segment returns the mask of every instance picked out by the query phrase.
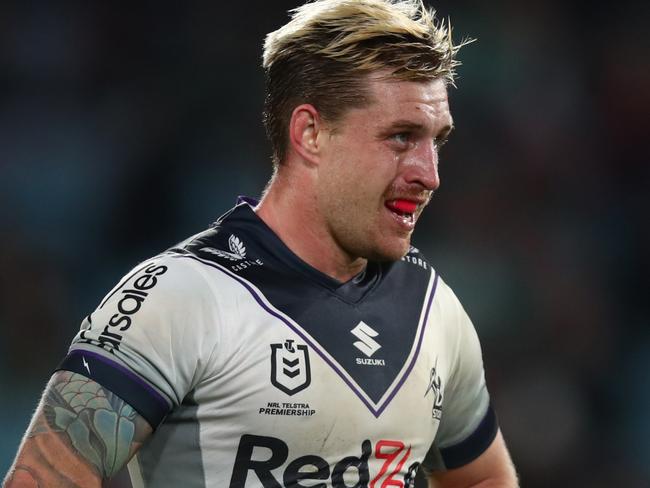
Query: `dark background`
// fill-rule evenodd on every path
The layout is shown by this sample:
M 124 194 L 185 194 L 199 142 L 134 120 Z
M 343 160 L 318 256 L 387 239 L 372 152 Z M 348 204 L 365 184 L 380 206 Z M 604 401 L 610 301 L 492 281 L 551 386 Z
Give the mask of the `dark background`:
M 463 301 L 482 339 L 490 390 L 524 487 L 650 487 L 650 342 L 648 288 L 650 234 L 647 215 L 650 201 L 647 137 L 650 100 L 647 29 L 648 2 L 598 3 L 532 1 L 475 2 L 446 0 L 435 3 L 441 15 L 453 19 L 456 40 L 468 35 L 479 40 L 462 51 L 459 88 L 450 93 L 457 130 L 442 153 L 441 173 L 443 184 L 417 229 L 415 241 Z M 141 3 L 123 6 L 118 2 L 30 2 L 0 1 L 0 433 L 0 477 L 7 471 L 40 392 L 84 317 L 129 267 L 203 228 L 231 206 L 238 194 L 259 195 L 270 174 L 271 162 L 261 123 L 263 83 L 260 61 L 263 36 L 287 21 L 286 10 L 298 4 L 289 1 Z

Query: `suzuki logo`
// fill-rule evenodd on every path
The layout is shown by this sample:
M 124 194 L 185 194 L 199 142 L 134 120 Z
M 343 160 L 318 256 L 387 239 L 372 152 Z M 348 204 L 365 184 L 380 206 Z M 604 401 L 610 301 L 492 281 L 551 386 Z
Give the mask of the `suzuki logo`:
M 372 339 L 380 334 L 362 321 L 357 326 L 350 331 L 353 335 L 360 340 L 355 342 L 352 344 L 368 357 L 370 357 L 382 347 L 378 342 Z

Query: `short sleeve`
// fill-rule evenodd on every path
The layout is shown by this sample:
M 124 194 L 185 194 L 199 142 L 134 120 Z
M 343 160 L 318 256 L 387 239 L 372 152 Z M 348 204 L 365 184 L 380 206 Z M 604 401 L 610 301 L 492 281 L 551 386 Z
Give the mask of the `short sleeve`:
M 216 313 L 213 309 L 209 288 L 202 273 L 194 267 L 189 260 L 163 255 L 138 266 L 125 276 L 120 282 L 103 300 L 96 310 L 82 322 L 81 329 L 74 339 L 67 355 L 57 369 L 79 373 L 97 382 L 127 402 L 145 418 L 153 428 L 157 427 L 171 409 L 179 405 L 200 380 L 208 365 L 216 342 Z
M 444 391 L 444 401 L 440 425 L 434 442 L 426 456 L 423 465 L 425 471 L 446 470 L 460 467 L 474 460 L 487 449 L 495 438 L 498 428 L 496 416 L 491 407 L 489 395 L 486 385 L 481 349 L 478 337 L 471 321 L 457 298 L 444 283 L 444 307 L 445 313 L 443 326 L 449 328 L 446 332 L 451 350 L 451 361 L 450 376 Z

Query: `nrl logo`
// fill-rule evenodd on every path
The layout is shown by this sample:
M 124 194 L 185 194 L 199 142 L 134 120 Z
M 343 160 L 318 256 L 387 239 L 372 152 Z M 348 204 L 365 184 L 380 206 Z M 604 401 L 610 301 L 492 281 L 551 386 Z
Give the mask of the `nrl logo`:
M 439 420 L 441 418 L 443 402 L 443 395 L 442 384 L 441 379 L 436 370 L 437 364 L 437 358 L 436 363 L 431 370 L 430 375 L 429 385 L 424 395 L 426 397 L 429 392 L 432 392 L 433 399 L 432 414 L 432 418 Z
M 200 249 L 203 251 L 224 258 L 228 259 L 232 261 L 240 261 L 246 259 L 246 248 L 238 237 L 231 235 L 228 241 L 230 252 L 225 251 L 217 249 L 210 247 L 204 247 Z
M 311 382 L 310 362 L 307 345 L 295 345 L 294 340 L 288 339 L 283 343 L 275 344 L 271 344 L 272 355 L 271 356 L 271 383 L 277 388 L 289 395 L 293 395 L 301 391 L 309 386 Z

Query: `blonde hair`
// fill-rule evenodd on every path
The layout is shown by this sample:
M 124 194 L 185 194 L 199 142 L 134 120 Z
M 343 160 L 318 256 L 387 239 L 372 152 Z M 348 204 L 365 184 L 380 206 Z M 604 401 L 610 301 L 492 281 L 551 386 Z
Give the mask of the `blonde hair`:
M 266 80 L 266 95 L 264 115 L 264 124 L 273 149 L 273 160 L 276 165 L 284 160 L 288 145 L 288 126 L 293 108 L 302 103 L 313 104 L 326 122 L 335 123 L 349 108 L 366 106 L 371 101 L 367 92 L 367 75 L 382 70 L 388 70 L 392 78 L 399 80 L 422 81 L 440 78 L 453 85 L 456 67 L 460 64 L 456 59 L 457 51 L 470 40 L 453 45 L 449 22 L 438 22 L 435 17 L 435 11 L 424 6 L 421 0 L 317 0 L 291 10 L 291 20 L 281 28 L 268 34 L 264 43 L 263 64 Z

